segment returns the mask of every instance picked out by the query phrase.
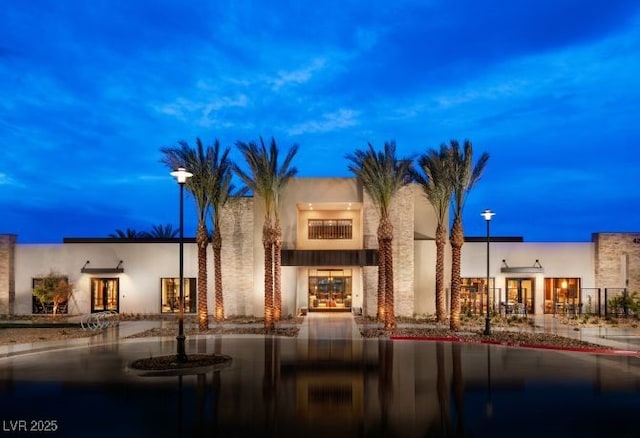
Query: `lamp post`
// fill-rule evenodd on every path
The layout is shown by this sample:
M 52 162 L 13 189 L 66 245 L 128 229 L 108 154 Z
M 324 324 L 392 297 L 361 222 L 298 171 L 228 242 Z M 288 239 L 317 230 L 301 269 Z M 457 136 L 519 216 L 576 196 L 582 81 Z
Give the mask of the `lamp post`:
M 184 242 L 183 203 L 183 197 L 184 185 L 189 177 L 193 177 L 193 173 L 187 172 L 185 168 L 181 167 L 169 174 L 177 179 L 180 189 L 180 213 L 179 236 L 179 303 L 178 326 L 178 334 L 176 338 L 177 342 L 177 354 L 176 358 L 177 362 L 182 363 L 187 362 L 187 357 L 185 349 L 184 320 L 184 283 L 183 260 L 184 256 L 183 251 Z
M 486 285 L 487 291 L 487 304 L 484 335 L 491 335 L 490 310 L 489 302 L 490 278 L 490 224 L 491 218 L 496 214 L 489 209 L 486 209 L 481 215 L 485 219 L 487 227 L 487 281 Z

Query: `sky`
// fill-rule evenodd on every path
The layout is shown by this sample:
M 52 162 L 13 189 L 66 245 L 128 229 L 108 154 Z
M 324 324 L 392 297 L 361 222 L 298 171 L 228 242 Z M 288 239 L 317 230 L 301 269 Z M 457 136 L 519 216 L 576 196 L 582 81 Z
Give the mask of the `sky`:
M 636 139 L 640 138 L 640 3 L 636 0 L 535 0 L 305 1 L 185 0 L 0 0 L 0 233 L 17 234 L 19 243 L 60 243 L 64 237 L 106 237 L 117 229 L 150 230 L 154 224 L 179 224 L 179 189 L 161 161 L 160 148 L 200 139 L 208 145 L 218 138 L 242 167 L 235 143 L 274 138 L 282 151 L 297 143 L 300 149 L 293 163 L 300 177 L 350 177 L 346 153 L 394 140 L 400 157 L 416 157 L 453 139 L 472 141 L 475 157 L 486 151 L 490 156 L 485 172 L 466 200 L 463 219 L 465 235 L 483 236 L 487 229 L 480 212 L 489 207 L 496 213 L 491 223 L 491 235 L 522 236 L 525 241 L 590 241 L 592 232 L 640 232 L 640 155 Z M 195 206 L 188 196 L 185 201 L 185 237 L 195 233 Z

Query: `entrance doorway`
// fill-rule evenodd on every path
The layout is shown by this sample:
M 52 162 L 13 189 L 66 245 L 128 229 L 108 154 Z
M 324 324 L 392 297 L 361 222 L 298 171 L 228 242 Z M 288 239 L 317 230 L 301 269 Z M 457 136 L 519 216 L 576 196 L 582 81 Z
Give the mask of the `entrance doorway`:
M 318 310 L 325 311 L 337 310 L 335 311 L 350 311 L 352 300 L 352 269 L 309 269 L 309 310 L 312 311 Z
M 118 312 L 119 310 L 119 278 L 91 278 L 91 312 L 100 312 L 110 310 Z
M 507 293 L 507 306 L 513 306 L 514 312 L 532 314 L 534 313 L 534 278 L 510 278 L 506 279 L 507 285 L 506 289 Z

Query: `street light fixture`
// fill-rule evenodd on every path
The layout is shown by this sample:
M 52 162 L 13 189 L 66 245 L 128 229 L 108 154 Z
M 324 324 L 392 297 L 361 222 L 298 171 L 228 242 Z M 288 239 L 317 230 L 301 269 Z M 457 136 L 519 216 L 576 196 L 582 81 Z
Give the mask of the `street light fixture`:
M 183 260 L 184 256 L 183 251 L 184 242 L 183 203 L 183 197 L 184 185 L 188 179 L 194 175 L 181 167 L 169 174 L 177 179 L 180 189 L 180 214 L 179 237 L 179 299 L 178 334 L 176 338 L 177 342 L 177 352 L 176 361 L 179 363 L 187 362 L 188 359 L 186 354 L 185 345 L 184 322 L 184 281 Z
M 487 304 L 484 335 L 491 335 L 490 310 L 489 302 L 490 266 L 490 222 L 495 213 L 490 210 L 491 209 L 486 209 L 481 215 L 485 219 L 487 227 L 487 281 L 486 285 L 487 291 Z

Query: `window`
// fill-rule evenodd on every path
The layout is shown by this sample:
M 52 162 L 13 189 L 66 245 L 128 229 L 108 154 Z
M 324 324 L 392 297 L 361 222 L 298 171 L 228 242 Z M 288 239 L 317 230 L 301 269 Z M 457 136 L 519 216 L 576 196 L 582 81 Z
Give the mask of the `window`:
M 161 278 L 161 309 L 162 313 L 179 313 L 180 278 L 178 278 Z M 183 294 L 184 300 L 184 312 L 189 313 L 196 313 L 196 278 L 185 278 L 184 281 L 185 281 Z
M 321 239 L 352 239 L 352 219 L 310 219 L 308 222 L 308 239 L 312 240 Z
M 461 302 L 461 308 L 464 314 L 479 314 L 486 313 L 487 296 L 486 277 L 480 278 L 465 278 L 461 278 L 461 292 L 460 296 Z M 496 290 L 494 284 L 494 278 L 490 278 L 490 284 L 489 295 L 490 305 L 495 311 L 496 305 L 496 300 L 500 301 L 500 290 Z
M 570 311 L 575 310 L 576 307 L 581 305 L 581 295 L 580 278 L 565 278 L 545 278 L 544 283 L 544 296 L 545 302 L 544 313 L 564 313 L 568 310 Z

